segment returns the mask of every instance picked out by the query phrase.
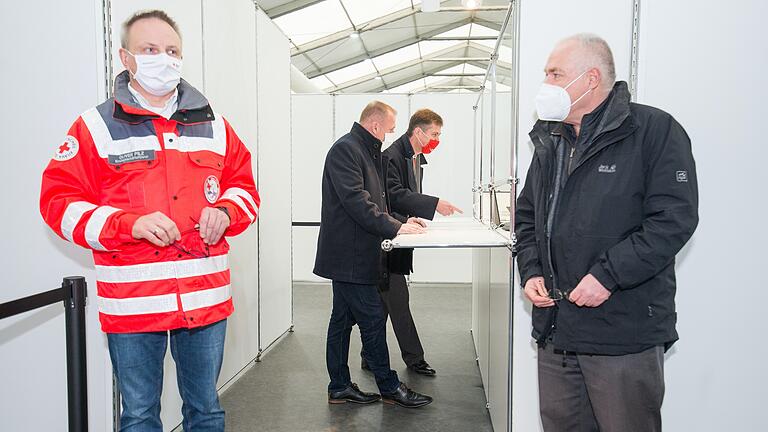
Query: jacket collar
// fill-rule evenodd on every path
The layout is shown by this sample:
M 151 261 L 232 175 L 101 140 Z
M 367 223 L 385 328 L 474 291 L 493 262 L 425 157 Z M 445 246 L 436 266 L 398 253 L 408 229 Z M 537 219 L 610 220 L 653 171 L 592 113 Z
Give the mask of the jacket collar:
M 373 136 L 370 132 L 363 127 L 357 122 L 355 122 L 352 127 L 350 133 L 358 139 L 358 140 L 369 152 L 372 155 L 381 151 L 382 142 L 377 138 Z
M 614 131 L 621 132 L 628 132 L 634 128 L 634 121 L 624 122 L 631 117 L 630 102 L 631 96 L 626 82 L 619 80 L 614 86 L 607 98 L 595 111 L 584 116 L 583 125 L 589 129 L 581 132 L 590 134 L 592 139 Z M 559 122 L 538 120 L 530 133 L 531 138 L 538 136 L 543 144 L 548 141 L 544 138 L 549 135 L 562 135 L 565 131 L 565 123 Z M 540 140 L 534 140 L 534 146 Z
M 397 146 L 397 148 L 402 157 L 406 159 L 410 159 L 414 158 L 415 153 L 411 144 L 410 139 L 407 134 L 404 134 L 393 143 L 392 146 Z M 427 160 L 423 153 L 420 153 L 418 156 L 420 165 L 427 165 Z
M 198 90 L 182 79 L 178 87 L 178 110 L 169 118 L 183 124 L 190 124 L 208 122 L 215 120 L 214 114 L 207 100 Z M 141 107 L 128 88 L 130 80 L 128 70 L 122 72 L 116 77 L 114 85 L 114 97 L 115 103 L 114 118 L 131 123 L 137 123 L 162 117 Z

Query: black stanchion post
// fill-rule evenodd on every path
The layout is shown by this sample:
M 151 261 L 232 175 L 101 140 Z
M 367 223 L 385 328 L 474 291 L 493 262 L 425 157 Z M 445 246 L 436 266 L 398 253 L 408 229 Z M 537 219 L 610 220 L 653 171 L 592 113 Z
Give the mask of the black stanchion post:
M 86 359 L 85 308 L 87 292 L 85 277 L 66 277 L 61 284 L 65 292 L 64 300 L 66 332 L 67 371 L 68 393 L 68 410 L 69 432 L 88 432 L 87 399 L 87 374 Z

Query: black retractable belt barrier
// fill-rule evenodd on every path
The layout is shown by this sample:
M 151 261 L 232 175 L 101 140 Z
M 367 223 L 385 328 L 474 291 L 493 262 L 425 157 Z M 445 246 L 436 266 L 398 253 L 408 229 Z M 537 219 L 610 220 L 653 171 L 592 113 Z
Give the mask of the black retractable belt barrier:
M 88 428 L 87 401 L 87 375 L 86 358 L 85 307 L 87 295 L 87 285 L 84 277 L 79 276 L 64 278 L 61 288 L 56 289 L 0 304 L 0 320 L 62 301 L 65 309 L 67 372 L 68 402 L 68 432 L 87 432 Z

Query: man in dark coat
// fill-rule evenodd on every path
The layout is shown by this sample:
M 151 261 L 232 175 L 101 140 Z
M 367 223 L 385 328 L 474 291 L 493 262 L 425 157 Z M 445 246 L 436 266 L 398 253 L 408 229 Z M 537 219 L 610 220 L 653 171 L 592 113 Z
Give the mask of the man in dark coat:
M 328 402 L 333 404 L 350 402 L 365 404 L 382 400 L 387 403 L 413 408 L 430 404 L 433 398 L 412 391 L 400 382 L 395 371 L 391 370 L 386 339 L 386 318 L 379 293 L 379 284 L 386 283 L 387 273 L 381 242 L 401 234 L 421 233 L 425 229 L 414 221 L 401 222 L 389 215 L 381 155 L 381 146 L 386 133 L 391 133 L 395 125 L 395 110 L 388 105 L 375 101 L 366 107 L 350 132 L 337 140 L 327 154 L 322 181 L 322 199 L 321 222 L 314 273 L 333 282 L 333 308 L 328 328 L 326 361 L 330 378 Z M 351 380 L 348 365 L 348 355 L 351 329 L 354 324 L 358 325 L 367 361 L 375 377 L 381 395 L 363 392 Z
M 407 132 L 383 152 L 384 164 L 387 168 L 387 187 L 393 216 L 402 221 L 412 217 L 432 220 L 436 212 L 444 216 L 462 212 L 448 201 L 422 193 L 423 173 L 422 166 L 426 164 L 425 154 L 430 153 L 439 143 L 443 121 L 438 114 L 428 109 L 417 110 L 411 117 Z M 436 372 L 424 358 L 424 351 L 409 306 L 409 288 L 405 276 L 413 270 L 413 249 L 394 249 L 388 256 L 389 284 L 380 292 L 386 311 L 390 317 L 403 359 L 408 368 L 422 375 L 434 376 Z M 367 364 L 363 358 L 362 367 L 367 370 Z
M 663 364 L 665 351 L 677 340 L 675 303 L 675 256 L 693 234 L 698 222 L 698 194 L 695 165 L 688 136 L 672 116 L 656 108 L 632 103 L 626 82 L 616 82 L 613 56 L 606 42 L 597 36 L 582 33 L 560 42 L 549 57 L 545 70 L 546 79 L 535 101 L 539 118 L 530 135 L 535 151 L 516 210 L 518 260 L 524 291 L 533 304 L 533 336 L 538 342 L 540 410 L 544 431 L 652 432 L 661 430 L 661 408 L 664 392 Z

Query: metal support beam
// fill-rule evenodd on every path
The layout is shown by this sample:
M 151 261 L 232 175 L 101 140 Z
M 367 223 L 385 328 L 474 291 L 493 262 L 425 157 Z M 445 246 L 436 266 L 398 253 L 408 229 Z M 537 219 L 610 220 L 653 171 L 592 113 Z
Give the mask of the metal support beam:
M 495 36 L 471 36 L 467 37 L 457 36 L 437 36 L 425 39 L 431 41 L 478 41 L 495 40 L 498 38 Z
M 406 8 L 401 10 L 362 24 L 358 26 L 357 32 L 361 34 L 371 31 L 414 15 L 422 13 L 420 9 L 414 8 Z M 496 30 L 501 28 L 499 24 L 481 18 L 477 18 L 473 13 L 485 11 L 502 11 L 507 10 L 508 6 L 489 6 L 470 10 L 462 7 L 444 7 L 439 12 L 465 13 L 468 20 Z M 296 51 L 292 52 L 292 56 L 323 47 L 348 38 L 350 34 L 357 30 L 349 28 L 307 43 L 303 45 Z
M 444 77 L 482 77 L 486 74 L 482 73 L 432 73 L 434 74 L 430 74 L 427 76 Z
M 272 19 L 274 19 L 292 12 L 294 12 L 321 2 L 322 0 L 295 0 L 279 5 L 267 10 L 263 8 L 259 5 L 260 8 L 264 9 L 266 14 Z M 259 4 L 258 0 L 256 3 Z
M 482 57 L 445 57 L 441 58 L 424 59 L 423 62 L 453 62 L 457 61 L 461 62 L 484 61 L 488 61 L 490 58 Z
M 416 43 L 422 40 L 427 40 L 431 37 L 454 29 L 470 23 L 472 21 L 468 18 L 463 20 L 454 22 L 448 24 L 421 34 L 421 38 L 412 38 L 401 40 L 389 45 L 376 49 L 371 50 L 368 54 L 362 53 L 344 60 L 321 68 L 319 66 L 317 72 L 305 72 L 309 78 L 313 78 L 317 76 L 329 73 L 360 62 L 368 58 L 373 58 L 395 51 L 399 49 Z M 292 54 L 293 57 L 299 54 Z

